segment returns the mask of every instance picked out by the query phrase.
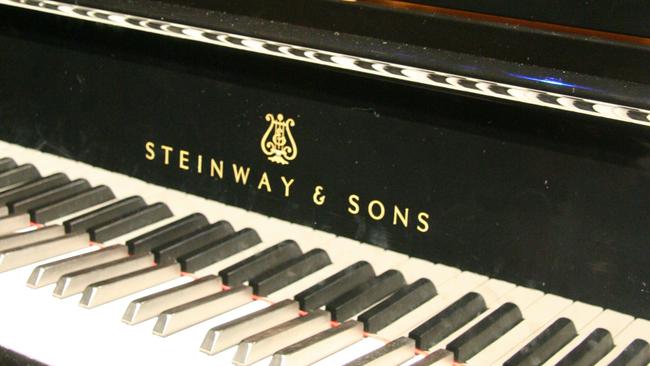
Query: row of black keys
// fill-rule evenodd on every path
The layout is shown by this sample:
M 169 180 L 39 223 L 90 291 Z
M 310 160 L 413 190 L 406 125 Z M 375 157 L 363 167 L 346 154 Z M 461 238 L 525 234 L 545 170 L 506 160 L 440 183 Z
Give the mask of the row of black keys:
M 368 332 L 376 332 L 436 295 L 435 286 L 424 278 L 406 287 L 402 274 L 392 269 L 376 277 L 371 266 L 365 262 L 359 262 L 297 296 L 303 310 L 308 311 L 324 306 L 330 311 L 334 320 L 344 321 L 390 295 L 395 294 L 359 317 Z M 234 233 L 231 225 L 225 221 L 209 224 L 204 216 L 195 214 L 128 241 L 129 254 L 153 253 L 158 264 L 163 265 L 178 261 L 183 271 L 194 272 L 258 243 L 260 239 L 253 230 L 247 229 Z M 115 198 L 109 188 L 103 186 L 101 200 L 84 179 L 70 182 L 66 175 L 59 173 L 41 179 L 33 165 L 22 165 L 8 170 L 0 176 L 0 184 L 14 184 L 21 180 L 29 181 L 0 194 L 0 203 L 6 204 L 11 214 L 29 212 L 33 221 L 45 223 L 42 212 L 49 212 L 47 220 Z M 295 243 L 285 242 L 260 253 L 235 266 L 220 273 L 226 285 L 235 285 L 248 281 L 257 296 L 265 296 L 330 264 L 330 259 L 325 251 L 318 249 L 303 254 Z M 130 197 L 99 209 L 64 222 L 66 233 L 89 232 L 91 240 L 100 242 L 114 238 L 171 216 L 171 211 L 161 202 L 148 207 L 140 197 Z M 469 309 L 461 306 L 451 315 L 465 319 Z M 57 215 L 52 215 L 52 203 L 60 208 Z M 440 335 L 451 332 L 453 327 L 446 326 L 446 332 L 435 332 Z M 86 191 L 66 189 L 83 185 Z M 421 337 L 415 335 L 416 340 L 422 345 Z M 484 303 L 482 308 L 476 315 L 485 310 Z
M 407 286 L 401 273 L 392 269 L 376 277 L 371 266 L 365 262 L 358 262 L 297 295 L 302 310 L 309 311 L 325 306 L 335 320 L 342 322 L 376 303 L 381 302 L 358 317 L 368 332 L 377 332 L 435 296 L 437 290 L 429 280 L 421 279 Z M 245 229 L 237 232 L 224 220 L 210 225 L 202 214 L 194 214 L 128 241 L 127 245 L 131 254 L 153 253 L 158 264 L 166 264 L 178 261 L 185 272 L 194 272 L 262 242 L 254 229 Z M 65 174 L 59 173 L 42 178 L 34 166 L 29 164 L 17 166 L 11 158 L 2 158 L 0 162 L 0 187 L 13 187 L 0 193 L 0 204 L 5 205 L 9 214 L 29 213 L 33 222 L 44 223 L 115 198 L 110 189 L 104 186 L 92 188 L 83 178 L 71 182 Z M 284 241 L 220 272 L 225 285 L 237 285 L 248 281 L 257 296 L 265 296 L 329 265 L 331 261 L 325 251 L 318 249 L 303 254 L 294 241 Z M 172 216 L 167 206 L 161 203 L 147 205 L 141 197 L 130 197 L 64 222 L 66 233 L 89 232 L 92 241 L 106 241 Z M 463 297 L 410 333 L 419 348 L 426 349 L 436 344 L 479 315 L 487 310 L 481 295 L 472 292 Z M 524 319 L 516 305 L 507 302 L 448 345 L 448 349 L 454 352 L 457 361 L 466 361 Z M 569 319 L 561 318 L 556 321 L 506 363 L 507 366 L 541 364 L 577 335 L 575 328 Z M 561 362 L 562 365 L 593 364 L 613 348 L 612 336 L 605 330 L 599 329 L 594 332 Z M 615 362 L 617 366 L 650 363 L 650 347 L 643 340 L 635 340 Z
M 71 181 L 64 173 L 58 173 L 42 178 L 32 165 L 23 165 L 0 174 L 0 188 L 12 187 L 0 192 L 0 204 L 5 206 L 8 215 L 29 214 L 31 222 L 43 224 L 91 207 L 107 202 L 115 198 L 113 192 L 105 186 L 92 187 L 84 178 Z M 87 231 L 92 241 L 101 242 L 126 234 L 134 230 L 172 216 L 168 207 L 162 203 L 147 205 L 141 197 L 133 196 L 63 222 L 66 233 L 73 234 Z M 17 180 L 22 177 L 25 181 Z M 31 173 L 25 176 L 25 172 Z
M 447 349 L 453 352 L 456 361 L 465 362 L 524 320 L 520 310 L 515 304 L 505 303 L 490 313 L 466 332 L 447 345 Z M 470 292 L 430 319 L 411 332 L 408 336 L 415 340 L 418 347 L 422 349 L 430 348 L 487 310 L 483 298 L 478 293 Z M 559 318 L 504 363 L 504 366 L 540 366 L 576 337 L 578 333 L 572 321 L 566 318 Z M 615 347 L 610 331 L 599 328 L 592 332 L 575 348 L 560 361 L 556 366 L 587 366 L 594 365 Z M 650 345 L 644 340 L 638 339 L 632 342 L 609 366 L 646 366 L 650 361 Z
M 0 189 L 13 188 L 0 193 L 0 204 L 6 207 L 6 214 L 20 214 L 29 213 L 32 221 L 40 223 L 51 221 L 75 212 L 107 201 L 115 197 L 109 188 L 104 186 L 92 187 L 85 179 L 79 179 L 72 181 L 64 174 L 60 173 L 41 178 L 40 174 L 36 168 L 30 164 L 15 166 L 13 159 L 3 158 L 0 162 Z

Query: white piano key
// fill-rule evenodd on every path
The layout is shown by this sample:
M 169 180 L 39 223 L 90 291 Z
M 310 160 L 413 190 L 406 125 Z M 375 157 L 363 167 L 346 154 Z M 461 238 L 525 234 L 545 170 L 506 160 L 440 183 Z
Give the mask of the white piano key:
M 310 250 L 319 247 L 325 248 L 328 244 L 338 238 L 336 235 L 309 227 L 303 225 L 290 223 L 289 232 L 287 233 L 289 237 L 293 237 L 295 233 L 296 241 L 301 245 L 308 245 L 305 249 Z M 271 218 L 271 222 L 278 222 L 282 223 L 285 221 L 279 219 Z M 307 237 L 310 239 L 302 241 L 301 237 Z
M 272 232 L 266 229 L 270 224 L 270 219 L 266 217 L 254 217 L 247 226 L 257 231 L 262 241 L 261 243 L 242 251 L 202 269 L 196 272 L 195 275 L 202 276 L 213 274 L 218 274 L 219 271 L 226 268 L 270 247 L 277 244 L 283 240 L 288 238 L 286 232 Z
M 237 229 L 245 227 L 248 221 L 252 219 L 249 215 L 253 213 L 240 208 L 226 205 L 219 202 L 208 200 L 204 198 L 189 194 L 188 193 L 186 199 L 189 201 L 196 201 L 200 212 L 204 213 L 210 221 L 227 220 Z
M 148 253 L 140 255 L 132 256 L 81 270 L 76 272 L 69 273 L 59 278 L 52 294 L 56 297 L 63 298 L 83 292 L 86 287 L 91 284 L 124 274 L 151 267 L 155 265 L 153 254 Z
M 166 337 L 194 325 L 234 309 L 252 301 L 252 288 L 242 285 L 227 291 L 221 292 L 201 298 L 185 304 L 166 310 L 159 315 L 153 330 L 153 334 L 163 337 Z
M 364 247 L 358 246 L 350 249 L 346 249 L 346 245 L 339 245 L 338 238 L 331 242 L 326 242 L 323 246 L 318 246 L 327 251 L 333 263 L 295 282 L 267 296 L 271 301 L 280 301 L 288 298 L 292 298 L 297 294 L 318 282 L 330 276 L 355 262 L 357 258 L 355 256 L 345 255 L 346 250 L 353 250 L 359 252 L 364 260 L 369 259 L 364 256 L 367 252 Z M 372 251 L 370 255 L 374 255 L 377 251 Z
M 432 281 L 437 290 L 445 282 L 457 276 L 462 272 L 459 269 L 443 265 L 433 263 L 420 259 L 411 257 L 401 263 L 399 266 L 393 267 L 402 273 L 407 283 L 411 283 L 421 278 L 426 278 Z
M 218 292 L 222 291 L 222 282 L 219 276 L 209 275 L 171 289 L 136 299 L 129 304 L 121 320 L 128 324 L 136 324 L 155 317 L 163 311 L 209 295 Z
M 136 230 L 130 232 L 112 239 L 106 241 L 101 244 L 105 245 L 121 245 L 130 239 L 149 232 L 158 228 L 166 225 L 177 220 L 182 217 L 177 214 L 176 210 L 170 207 L 174 214 L 173 216 L 159 221 Z M 163 197 L 159 199 L 154 202 L 165 202 Z
M 442 297 L 443 301 L 439 305 L 441 307 L 436 307 L 433 316 L 469 292 L 474 292 L 480 295 L 484 301 L 487 308 L 496 308 L 495 303 L 501 298 L 515 289 L 515 285 L 508 282 L 495 279 L 488 279 L 487 277 L 474 274 L 470 272 L 464 272 L 456 278 L 460 281 L 454 281 L 441 285 Z
M 134 272 L 91 284 L 84 290 L 79 305 L 90 309 L 122 297 L 159 284 L 170 281 L 181 276 L 181 266 L 177 263 L 166 265 L 160 265 L 144 269 Z
M 60 218 L 48 222 L 46 227 L 53 226 L 60 226 L 63 231 L 65 229 L 61 225 L 66 221 L 70 219 L 87 213 L 112 204 L 118 201 L 120 198 L 115 198 L 117 199 L 110 200 L 88 208 L 86 209 L 80 210 L 71 214 L 69 214 Z
M 299 316 L 300 311 L 298 302 L 291 300 L 284 300 L 270 306 L 236 319 L 230 322 L 222 324 L 210 329 L 206 334 L 201 346 L 201 351 L 211 355 L 222 351 L 228 348 L 236 345 L 242 340 L 255 334 L 283 323 Z
M 68 258 L 64 260 L 51 262 L 35 267 L 27 282 L 28 287 L 38 288 L 55 283 L 63 275 L 86 268 L 123 258 L 128 257 L 128 247 L 119 244 L 105 247 L 95 251 Z
M 392 339 L 402 336 L 406 336 L 411 331 L 443 310 L 468 292 L 480 288 L 479 286 L 483 285 L 486 291 L 504 293 L 515 286 L 504 281 L 490 280 L 486 277 L 469 272 L 461 272 L 459 275 L 445 282 L 438 286 L 439 294 L 404 317 L 383 329 L 377 335 L 386 339 Z
M 449 300 L 448 303 L 451 303 L 475 288 L 486 283 L 490 278 L 470 272 L 464 271 L 450 281 L 445 282 L 437 286 L 439 296 Z M 501 288 L 511 288 L 510 284 L 498 282 L 495 285 Z M 492 287 L 492 284 L 488 285 Z
M 338 272 L 353 263 L 353 257 L 348 260 L 344 260 L 337 262 L 335 262 L 301 279 L 267 296 L 268 299 L 275 302 L 283 300 L 283 299 L 292 298 L 302 291 L 312 286 L 322 280 Z
M 305 252 L 315 247 L 319 244 L 334 236 L 328 235 L 319 235 L 319 232 L 271 218 L 255 215 L 251 220 L 247 220 L 248 226 L 256 230 L 264 242 L 240 252 L 212 265 L 197 271 L 196 276 L 203 276 L 212 274 L 216 274 L 221 270 L 264 250 L 286 239 L 290 239 L 297 242 L 303 252 Z
M 373 337 L 367 337 L 362 340 L 348 347 L 313 364 L 313 366 L 337 366 L 344 365 L 356 359 L 361 355 L 364 355 L 376 350 L 384 346 L 389 341 Z
M 375 269 L 376 273 L 382 273 L 386 270 L 397 268 L 409 260 L 409 258 L 407 255 L 387 250 L 382 250 L 377 257 L 371 258 L 370 262 Z M 373 250 L 377 248 L 367 244 L 360 243 L 361 248 L 365 247 L 369 250 Z
M 321 231 L 315 230 L 312 233 L 320 240 L 314 241 L 306 241 L 304 244 L 298 243 L 304 251 L 312 250 L 318 248 L 325 250 L 328 254 L 333 263 L 342 260 L 348 261 L 350 251 L 357 250 L 362 250 L 363 246 L 359 242 L 340 237 L 333 237 Z M 366 253 L 372 252 L 375 253 L 380 253 L 382 249 L 376 248 L 366 249 Z
M 399 319 L 380 330 L 376 335 L 382 338 L 389 339 L 397 338 L 401 336 L 407 336 L 410 331 L 414 329 L 420 324 L 431 318 L 440 303 L 445 300 L 438 295 L 418 307 Z
M 37 355 L 33 356 L 44 361 L 49 358 L 43 359 L 43 354 L 62 359 L 58 363 L 54 359 L 48 364 L 72 364 L 65 360 L 65 354 L 61 356 L 61 349 L 64 349 L 65 342 L 62 337 L 68 340 L 80 337 L 75 331 L 80 319 L 75 315 L 76 310 L 72 303 L 62 304 L 60 300 L 53 298 L 49 291 L 28 289 L 24 284 L 20 284 L 20 278 L 28 276 L 31 269 L 30 267 L 23 267 L 0 276 L 0 283 L 3 289 L 16 295 L 15 301 L 3 305 L 3 312 L 7 311 L 14 315 L 1 314 L 0 318 L 3 325 L 2 330 L 7 326 L 14 328 L 9 335 L 0 329 L 0 344 L 18 351 L 22 350 L 26 353 L 38 349 Z M 34 329 L 25 324 L 48 324 L 56 328 L 48 329 L 44 334 L 34 335 Z M 71 314 L 67 314 L 67 309 L 74 309 Z M 70 253 L 53 259 L 61 259 Z
M 431 279 L 438 293 L 435 297 L 415 309 L 406 315 L 379 331 L 378 336 L 388 339 L 393 339 L 406 335 L 420 324 L 431 318 L 436 313 L 446 304 L 450 303 L 447 296 L 454 291 L 464 293 L 474 288 L 480 280 L 477 276 L 469 276 L 469 278 L 465 278 L 458 269 L 442 265 L 434 265 L 422 260 L 411 258 L 397 268 L 408 278 L 406 282 L 412 282 L 417 279 L 413 274 L 420 273 L 422 277 Z
M 504 281 L 495 279 L 491 279 L 475 289 L 474 291 L 482 296 L 488 309 L 497 307 L 502 303 L 508 301 L 515 302 L 520 298 L 528 300 L 530 296 L 534 295 L 522 289 L 523 293 L 517 292 L 514 284 Z M 535 294 L 541 295 L 541 291 Z M 503 297 L 507 297 L 502 301 L 500 301 Z
M 615 347 L 602 359 L 594 366 L 607 366 L 619 356 L 624 351 L 626 347 L 636 339 L 640 339 L 650 343 L 650 321 L 642 319 L 636 319 L 618 334 L 614 336 Z
M 17 215 L 12 215 L 0 217 L 0 235 L 5 235 L 10 234 L 22 228 L 30 226 L 30 218 L 29 214 L 15 214 Z
M 545 366 L 552 366 L 556 364 L 577 346 L 593 331 L 598 328 L 602 328 L 609 331 L 612 335 L 614 337 L 633 321 L 633 317 L 628 315 L 616 312 L 608 309 L 599 314 L 599 315 L 583 328 L 579 332 L 578 336 L 575 338 L 542 365 Z
M 155 354 L 168 364 L 215 365 L 226 365 L 231 363 L 236 348 L 231 348 L 212 356 L 208 356 L 197 350 L 197 344 L 210 328 L 269 305 L 263 301 L 255 301 L 164 339 L 150 335 L 154 319 L 132 327 L 127 326 L 119 321 L 128 303 L 136 298 L 191 280 L 187 276 L 88 311 L 75 305 L 78 299 L 61 300 L 53 298 L 48 291 L 27 289 L 23 281 L 31 273 L 32 267 L 24 267 L 0 274 L 0 286 L 5 294 L 12 297 L 12 301 L 3 303 L 3 310 L 0 314 L 0 343 L 4 346 L 30 355 L 49 364 L 86 365 L 92 359 L 94 366 L 124 364 L 123 354 L 129 354 L 129 364 L 148 364 L 152 362 L 151 354 Z M 4 146 L 16 147 L 7 155 L 14 156 L 22 155 L 19 163 L 33 162 L 45 174 L 61 171 L 69 172 L 70 179 L 86 178 L 93 184 L 105 184 L 113 188 L 119 198 L 140 193 L 149 202 L 162 201 L 168 204 L 178 218 L 193 212 L 212 212 L 210 218 L 229 219 L 223 215 L 227 211 L 235 213 L 240 217 L 234 225 L 238 228 L 245 227 L 247 212 L 241 209 L 213 211 L 221 206 L 199 197 L 168 189 L 76 162 L 1 142 L 0 149 Z M 319 362 L 318 366 L 343 364 L 385 343 L 371 336 Z M 457 294 L 452 285 L 444 284 L 439 286 L 438 293 L 451 297 Z M 47 262 L 97 249 L 88 247 L 73 253 L 69 253 L 47 260 Z M 458 278 L 483 277 L 469 272 L 462 272 Z M 24 324 L 37 324 L 42 325 L 37 333 Z M 374 262 L 385 269 L 394 268 L 383 264 L 378 257 Z M 75 344 L 74 352 L 61 352 L 68 349 L 71 343 Z M 375 252 L 382 253 L 382 249 L 372 247 Z M 151 196 L 165 197 L 152 201 Z M 335 239 L 332 235 L 325 233 L 329 240 Z M 353 260 L 366 259 L 355 255 Z M 121 352 L 109 352 L 118 348 Z M 115 244 L 123 239 L 116 238 Z M 369 250 L 362 253 L 374 252 Z
M 358 257 L 370 263 L 373 267 L 377 275 L 390 269 L 394 269 L 402 263 L 408 260 L 408 256 L 404 254 L 388 251 L 378 247 L 364 244 L 354 240 L 342 237 L 337 237 L 336 240 L 327 243 L 321 248 L 328 250 L 336 247 L 338 252 L 344 257 L 350 257 L 349 253 L 355 252 L 359 250 L 363 251 L 362 256 Z M 338 259 L 332 258 L 335 262 Z
M 312 249 L 319 248 L 325 249 L 332 261 L 335 261 L 339 252 L 335 249 L 329 248 L 328 244 L 335 239 L 334 235 L 303 226 L 289 223 L 273 218 L 268 218 L 264 221 L 260 222 L 261 225 L 255 224 L 254 228 L 259 231 L 260 237 L 265 241 L 260 245 L 256 246 L 257 250 L 251 251 L 245 255 L 239 256 L 237 260 L 233 260 L 218 267 L 219 270 L 246 258 L 271 246 L 275 245 L 284 240 L 294 240 L 304 254 Z M 203 274 L 203 271 L 198 272 Z
M 406 337 L 401 337 L 385 345 L 346 364 L 346 366 L 373 366 L 398 365 L 413 357 L 415 353 L 415 341 Z
M 246 250 L 236 254 L 219 262 L 198 271 L 195 275 L 200 276 L 217 273 L 223 269 L 255 254 L 286 239 L 290 239 L 295 241 L 300 246 L 303 253 L 317 247 L 325 247 L 324 243 L 335 238 L 330 234 L 326 234 L 307 228 L 255 214 L 249 219 L 250 215 L 247 214 L 241 218 L 246 221 L 248 227 L 255 229 L 260 236 L 263 242 Z M 331 254 L 330 250 L 327 254 Z
M 453 281 L 449 281 L 442 284 L 439 289 L 440 295 L 430 301 L 430 316 L 425 321 L 434 316 L 447 307 L 466 294 L 471 291 L 475 292 L 481 295 L 488 308 L 500 298 L 515 288 L 514 284 L 504 281 L 489 278 L 469 272 L 463 272 L 457 277 L 455 277 Z
M 63 227 L 59 225 L 50 225 L 38 229 L 27 231 L 29 232 L 14 233 L 0 237 L 0 252 L 22 246 L 28 244 L 46 240 L 56 238 L 64 235 L 65 231 Z
M 447 350 L 439 349 L 423 357 L 419 356 L 410 361 L 406 363 L 402 364 L 402 366 L 454 366 L 454 360 L 453 353 Z
M 522 348 L 535 338 L 538 334 L 552 324 L 556 319 L 563 317 L 571 320 L 578 332 L 599 315 L 603 309 L 599 307 L 578 302 L 574 302 L 559 313 L 552 319 L 548 321 L 537 331 L 527 337 L 523 338 L 520 343 L 507 352 L 497 361 L 492 364 L 495 366 L 501 366 Z
M 470 359 L 465 363 L 470 366 L 482 366 L 491 364 L 512 349 L 516 347 L 520 344 L 521 340 L 526 338 L 538 331 L 542 326 L 571 304 L 570 300 L 555 295 L 547 294 L 529 306 L 524 308 L 520 308 L 524 320 L 494 342 Z
M 6 271 L 38 262 L 53 257 L 85 248 L 89 246 L 89 236 L 86 232 L 80 234 L 70 235 L 42 241 L 8 250 L 0 253 L 0 272 Z
M 508 286 L 513 284 L 502 281 L 492 279 L 487 282 L 474 291 L 482 295 L 488 308 L 486 311 L 434 346 L 429 349 L 433 351 L 444 348 L 452 341 L 479 322 L 500 306 L 508 302 L 515 304 L 521 309 L 526 307 L 542 296 L 544 294 L 539 291 L 520 287 Z
M 561 313 L 559 316 L 565 317 L 571 319 L 578 332 L 580 332 L 598 316 L 602 313 L 603 309 L 599 307 L 579 302 L 574 302 L 571 306 Z
M 330 327 L 330 314 L 322 310 L 316 310 L 302 317 L 291 320 L 242 340 L 238 346 L 236 354 L 233 360 L 234 364 L 243 366 L 251 364 L 269 356 L 278 350 L 316 334 Z
M 327 356 L 361 340 L 364 334 L 363 327 L 363 323 L 352 320 L 348 320 L 337 327 L 325 330 L 317 334 L 278 351 L 274 354 L 271 362 L 271 366 L 307 366 L 326 357 Z

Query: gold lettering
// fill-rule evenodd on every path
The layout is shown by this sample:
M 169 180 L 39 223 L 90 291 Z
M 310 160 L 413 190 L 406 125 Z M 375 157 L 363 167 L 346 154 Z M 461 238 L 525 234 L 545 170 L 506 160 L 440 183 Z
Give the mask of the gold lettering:
M 377 221 L 381 220 L 385 215 L 385 207 L 381 201 L 376 200 L 372 200 L 368 205 L 368 213 L 371 218 Z M 375 214 L 373 208 L 378 206 L 380 210 L 379 214 Z
M 238 164 L 233 163 L 232 165 L 233 169 L 233 173 L 235 177 L 235 181 L 238 183 L 246 184 L 250 171 L 250 166 L 245 169 L 243 167 L 236 165 Z
M 429 225 L 428 221 L 429 217 L 429 214 L 425 212 L 420 212 L 418 215 L 418 220 L 420 224 L 417 226 L 417 230 L 424 233 L 428 231 L 429 229 Z
M 265 172 L 264 172 L 261 177 L 260 181 L 257 187 L 258 191 L 259 190 L 263 187 L 262 186 L 266 187 L 267 192 L 271 192 L 272 191 L 271 188 L 267 173 Z
M 179 168 L 183 170 L 189 170 L 189 166 L 187 164 L 189 160 L 189 152 L 184 150 L 179 150 Z
M 197 157 L 197 172 L 198 174 L 202 174 L 203 166 L 203 156 L 199 154 Z
M 164 163 L 165 165 L 169 165 L 169 156 L 172 151 L 173 151 L 173 147 L 164 145 L 161 145 L 161 148 L 164 152 Z
M 401 212 L 399 207 L 396 205 L 394 206 L 393 225 L 397 225 L 397 220 L 399 219 L 404 227 L 407 228 L 408 226 L 409 208 L 405 209 L 404 213 Z
M 287 180 L 284 176 L 281 176 L 281 179 L 283 183 L 284 187 L 284 195 L 285 197 L 289 197 L 290 195 L 290 188 L 293 183 L 294 183 L 294 179 L 293 178 L 288 181 Z
M 155 158 L 155 150 L 154 152 L 155 145 L 153 142 L 149 141 L 145 143 L 145 148 L 146 152 L 145 157 L 147 160 L 154 160 Z
M 172 146 L 164 145 L 158 145 L 152 141 L 145 141 L 145 159 L 152 161 L 159 157 L 156 150 L 158 148 L 163 152 L 163 165 L 171 165 L 171 160 L 176 157 L 171 155 L 178 150 L 178 165 L 179 169 L 188 171 L 194 163 L 189 160 L 194 158 L 189 151 L 181 149 L 177 150 Z M 402 226 L 407 229 L 411 220 L 410 208 L 402 208 L 397 205 L 393 205 L 392 222 L 393 226 Z M 383 220 L 386 216 L 386 208 L 383 202 L 379 200 L 371 200 L 365 207 L 370 218 L 376 221 Z M 232 163 L 233 174 L 235 182 L 247 186 L 251 168 Z M 206 157 L 205 158 L 210 160 L 209 168 L 211 177 L 224 178 L 224 161 Z M 416 228 L 417 232 L 425 233 L 430 230 L 430 214 L 426 212 L 418 212 L 416 219 L 417 223 Z M 349 194 L 347 212 L 354 215 L 361 213 L 361 200 L 359 194 Z M 323 185 L 315 185 L 312 198 L 315 205 L 320 206 L 324 205 L 326 197 Z M 265 190 L 271 194 L 272 187 L 268 172 L 262 172 L 257 185 L 258 190 Z M 290 197 L 295 179 L 280 176 L 283 187 L 284 197 Z M 204 155 L 196 154 L 196 170 L 197 174 L 203 174 L 204 169 L 208 169 L 206 160 L 204 167 Z
M 326 196 L 322 193 L 324 188 L 319 185 L 315 187 L 314 193 L 312 198 L 314 203 L 319 206 L 323 205 L 325 201 Z
M 360 198 L 359 196 L 355 194 L 351 194 L 348 198 L 348 202 L 350 206 L 348 208 L 348 212 L 351 214 L 357 214 L 360 212 L 360 208 L 358 203 Z
M 223 179 L 224 163 L 221 159 L 218 163 L 213 159 L 211 157 L 210 161 L 210 165 L 211 167 L 210 172 L 210 176 L 214 178 L 215 174 L 221 179 Z

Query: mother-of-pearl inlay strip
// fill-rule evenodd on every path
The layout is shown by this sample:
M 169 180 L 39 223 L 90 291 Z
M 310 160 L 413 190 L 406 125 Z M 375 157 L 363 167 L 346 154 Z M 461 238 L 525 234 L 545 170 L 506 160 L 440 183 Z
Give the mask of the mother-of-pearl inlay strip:
M 180 38 L 231 48 L 311 63 L 424 85 L 530 104 L 627 122 L 641 125 L 650 126 L 650 111 L 633 107 L 609 103 L 507 84 L 386 62 L 350 55 L 332 52 L 240 35 L 204 28 L 132 15 L 49 0 L 0 0 L 0 4 L 24 8 L 69 17 Z

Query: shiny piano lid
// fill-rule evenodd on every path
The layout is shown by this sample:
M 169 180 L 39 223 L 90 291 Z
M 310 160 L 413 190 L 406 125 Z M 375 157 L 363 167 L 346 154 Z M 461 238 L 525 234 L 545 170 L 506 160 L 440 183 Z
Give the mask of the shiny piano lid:
M 219 2 L 200 0 L 129 1 L 119 0 L 104 1 L 84 0 L 69 3 L 45 0 L 0 0 L 0 4 L 13 6 L 205 43 L 325 66 L 401 83 L 479 97 L 533 105 L 650 126 L 650 74 L 647 70 L 647 62 L 650 58 L 650 40 L 644 33 L 632 34 L 613 33 L 627 28 L 605 27 L 606 31 L 552 24 L 438 7 L 435 2 L 414 2 L 367 0 L 360 1 L 296 0 L 290 2 L 277 0 L 260 2 L 249 0 Z M 552 17 L 540 16 L 543 21 L 562 21 Z M 620 10 L 632 15 L 635 8 Z

